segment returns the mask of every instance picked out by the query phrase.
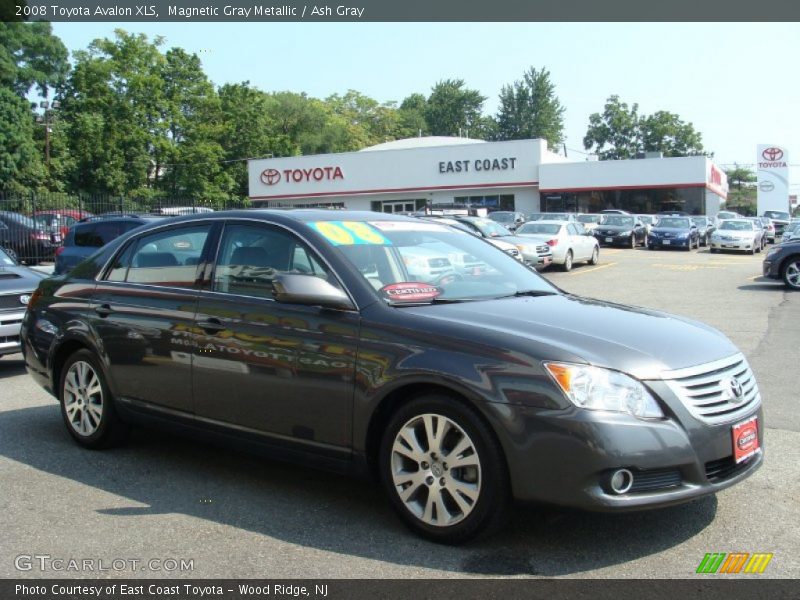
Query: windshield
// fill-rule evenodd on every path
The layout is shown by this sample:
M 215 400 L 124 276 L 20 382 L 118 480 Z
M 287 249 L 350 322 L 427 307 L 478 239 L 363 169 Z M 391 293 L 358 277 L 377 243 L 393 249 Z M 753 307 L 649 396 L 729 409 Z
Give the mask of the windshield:
M 503 223 L 514 223 L 514 214 L 510 212 L 496 212 L 489 215 L 492 220 Z
M 557 224 L 535 223 L 527 223 L 517 230 L 517 234 L 541 234 L 550 235 L 557 234 L 562 226 Z
M 765 211 L 764 216 L 774 219 L 785 220 L 789 220 L 790 216 L 788 212 L 774 211 Z
M 726 211 L 722 211 L 717 214 L 718 218 L 722 219 L 726 219 L 735 218 L 737 215 L 737 213 Z
M 634 219 L 631 217 L 620 216 L 614 215 L 607 215 L 603 224 L 609 226 L 634 227 Z
M 707 224 L 707 219 L 704 217 L 694 217 L 696 218 L 692 218 L 692 221 L 695 225 L 700 226 L 706 226 Z
M 751 231 L 753 230 L 753 226 L 752 222 L 746 221 L 725 221 L 720 225 L 719 229 L 724 230 L 730 230 Z
M 645 224 L 652 224 L 655 222 L 655 218 L 653 216 L 647 215 L 639 215 L 639 219 Z
M 685 218 L 666 217 L 662 217 L 658 222 L 658 228 L 667 228 L 690 229 L 690 223 L 689 219 Z
M 4 252 L 2 248 L 0 248 L 0 266 L 15 266 L 16 263 Z
M 589 214 L 583 214 L 577 216 L 577 220 L 582 223 L 599 223 L 602 219 L 601 215 Z
M 350 262 L 370 285 L 395 304 L 399 304 L 403 295 L 409 293 L 409 284 L 417 284 L 408 300 L 416 304 L 423 295 L 426 304 L 436 301 L 462 301 L 506 297 L 521 293 L 558 293 L 554 287 L 532 270 L 502 251 L 471 235 L 435 223 L 377 220 L 368 222 L 340 221 L 308 222 L 308 226 L 318 232 Z
M 480 219 L 472 219 L 468 222 L 478 228 L 485 237 L 500 237 L 512 235 L 508 229 L 490 219 L 478 218 Z

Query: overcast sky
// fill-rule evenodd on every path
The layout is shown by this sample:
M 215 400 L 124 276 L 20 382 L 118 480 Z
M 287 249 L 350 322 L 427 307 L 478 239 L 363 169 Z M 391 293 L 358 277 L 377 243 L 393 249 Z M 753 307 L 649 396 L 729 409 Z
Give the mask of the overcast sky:
M 166 47 L 177 46 L 198 54 L 210 79 L 217 85 L 248 80 L 264 91 L 292 90 L 321 98 L 353 88 L 380 101 L 399 101 L 412 92 L 428 93 L 436 80 L 459 77 L 488 97 L 485 111 L 495 113 L 500 87 L 519 78 L 529 66 L 548 68 L 562 104 L 566 107 L 565 122 L 566 143 L 572 157 L 580 158 L 590 113 L 601 112 L 606 98 L 613 93 L 629 104 L 638 103 L 641 115 L 664 109 L 678 114 L 702 133 L 704 145 L 720 164 L 754 164 L 757 143 L 781 144 L 790 150 L 790 164 L 800 165 L 800 24 L 636 24 L 547 24 L 421 23 L 375 24 L 371 23 L 333 24 L 168 23 L 150 24 L 125 23 L 120 26 L 128 31 L 166 37 Z M 53 23 L 53 29 L 71 51 L 86 48 L 94 38 L 113 36 L 114 23 Z M 800 166 L 792 169 L 792 194 L 800 190 Z

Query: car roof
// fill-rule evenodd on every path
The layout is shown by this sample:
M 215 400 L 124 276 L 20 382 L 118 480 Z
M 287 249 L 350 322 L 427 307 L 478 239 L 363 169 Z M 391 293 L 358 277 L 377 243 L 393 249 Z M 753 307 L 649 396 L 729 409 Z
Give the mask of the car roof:
M 530 223 L 533 225 L 547 224 L 556 225 L 567 225 L 572 223 L 569 221 L 564 220 L 546 219 L 548 220 L 542 219 L 544 220 L 539 220 Z

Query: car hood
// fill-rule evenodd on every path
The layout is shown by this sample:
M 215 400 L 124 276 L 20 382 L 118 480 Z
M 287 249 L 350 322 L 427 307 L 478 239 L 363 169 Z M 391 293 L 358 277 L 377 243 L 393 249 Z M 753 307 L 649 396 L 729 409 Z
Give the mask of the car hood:
M 682 228 L 655 227 L 654 227 L 651 230 L 651 232 L 660 233 L 686 234 L 689 234 L 691 230 L 690 229 Z
M 24 267 L 16 266 L 0 266 L 0 294 L 19 292 L 29 292 L 35 289 L 38 285 L 41 279 L 45 278 L 45 275 Z
M 629 373 L 644 379 L 655 378 L 660 371 L 685 368 L 728 357 L 740 351 L 722 333 L 702 323 L 666 313 L 563 294 L 549 296 L 525 297 L 447 304 L 406 309 L 428 318 L 447 321 L 469 328 L 480 327 L 489 331 L 499 347 L 522 339 L 533 357 L 540 360 L 554 359 L 565 360 L 563 356 L 570 355 L 576 360 Z
M 756 231 L 736 230 L 728 230 L 718 229 L 714 232 L 721 236 L 725 236 L 741 238 L 747 238 L 755 236 L 757 232 Z

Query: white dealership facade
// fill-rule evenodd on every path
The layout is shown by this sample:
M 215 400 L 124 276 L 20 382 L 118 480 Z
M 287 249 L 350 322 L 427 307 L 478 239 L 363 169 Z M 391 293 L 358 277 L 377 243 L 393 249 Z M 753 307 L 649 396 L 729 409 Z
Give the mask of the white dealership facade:
M 249 195 L 254 206 L 324 206 L 384 212 L 408 212 L 428 207 L 433 209 L 464 206 L 529 212 L 546 211 L 594 212 L 609 208 L 617 208 L 643 213 L 652 213 L 661 210 L 685 210 L 692 214 L 716 214 L 727 195 L 727 179 L 724 173 L 706 157 L 661 158 L 609 161 L 573 161 L 548 150 L 546 142 L 538 139 L 500 142 L 487 142 L 465 138 L 421 137 L 390 142 L 355 152 L 249 160 Z

